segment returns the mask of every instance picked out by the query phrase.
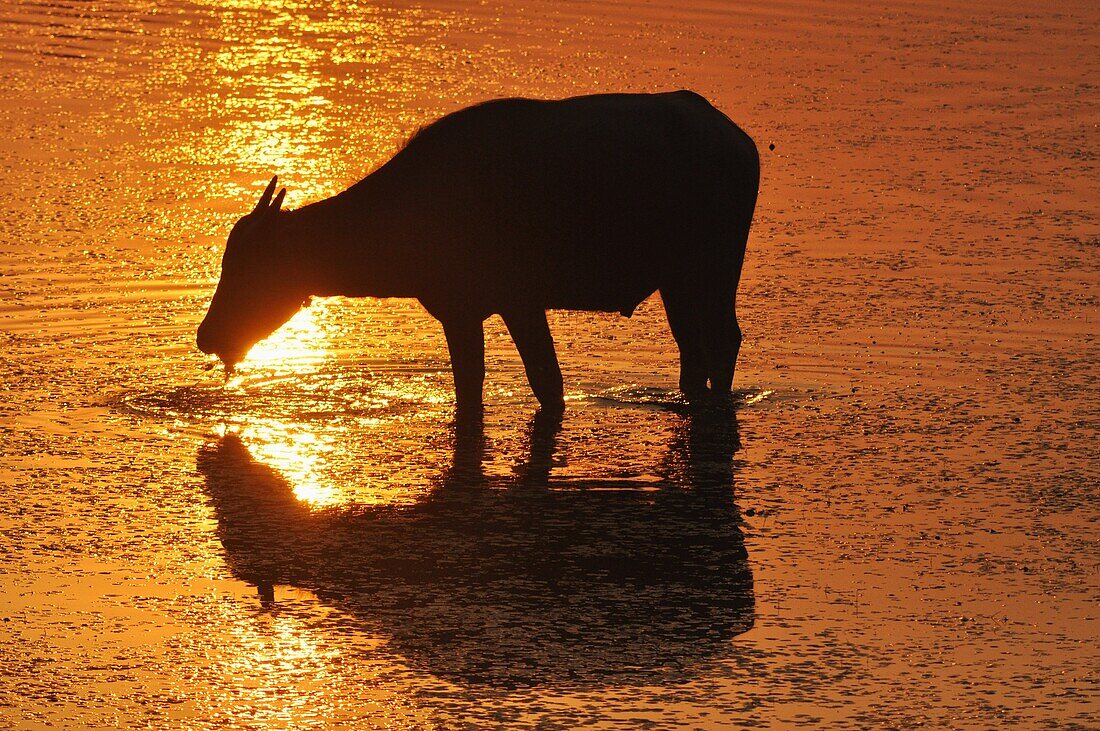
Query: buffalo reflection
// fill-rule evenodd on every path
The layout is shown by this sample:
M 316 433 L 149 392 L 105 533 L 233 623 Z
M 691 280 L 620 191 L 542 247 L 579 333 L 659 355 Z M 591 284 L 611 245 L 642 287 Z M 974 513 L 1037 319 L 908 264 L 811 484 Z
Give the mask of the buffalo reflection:
M 201 449 L 197 461 L 217 516 L 219 534 L 233 575 L 258 587 L 264 605 L 273 603 L 275 584 L 303 586 L 343 610 L 348 618 L 391 637 L 390 648 L 414 665 L 451 682 L 512 687 L 558 682 L 580 683 L 637 682 L 690 674 L 698 664 L 730 652 L 729 640 L 753 626 L 753 584 L 734 496 L 732 457 L 739 446 L 734 412 L 723 410 L 684 414 L 662 465 L 662 479 L 655 489 L 642 489 L 628 481 L 554 481 L 549 469 L 561 420 L 540 415 L 530 424 L 528 460 L 513 479 L 491 478 L 481 472 L 486 444 L 480 419 L 454 423 L 454 461 L 430 496 L 415 506 L 315 511 L 294 497 L 293 486 L 272 469 L 256 461 L 239 438 L 231 434 Z

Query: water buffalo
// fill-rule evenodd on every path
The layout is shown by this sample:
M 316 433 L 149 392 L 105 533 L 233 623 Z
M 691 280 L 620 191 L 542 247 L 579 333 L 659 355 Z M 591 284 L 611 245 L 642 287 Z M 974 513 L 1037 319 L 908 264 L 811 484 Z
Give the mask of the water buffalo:
M 197 346 L 231 366 L 293 315 L 312 296 L 414 297 L 442 324 L 449 349 L 458 407 L 481 407 L 484 375 L 483 320 L 500 313 L 516 344 L 534 393 L 544 409 L 562 408 L 562 379 L 545 314 L 547 308 L 631 313 L 648 296 L 659 289 L 681 358 L 679 388 L 690 397 L 730 390 L 741 339 L 734 302 L 759 184 L 759 157 L 753 140 L 700 95 L 682 90 L 672 93 L 591 95 L 560 100 L 501 99 L 454 112 L 420 130 L 392 159 L 344 192 L 293 211 L 280 210 L 285 193 L 273 178 L 253 211 L 236 222 L 227 242 L 220 281 L 197 335 Z

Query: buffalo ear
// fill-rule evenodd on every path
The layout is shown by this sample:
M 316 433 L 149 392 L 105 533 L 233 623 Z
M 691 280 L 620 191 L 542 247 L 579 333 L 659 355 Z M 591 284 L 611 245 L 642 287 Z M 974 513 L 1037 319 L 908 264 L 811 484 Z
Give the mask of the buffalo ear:
M 286 189 L 282 188 L 271 203 L 266 208 L 255 213 L 257 223 L 262 224 L 268 224 L 275 220 L 286 194 Z
M 279 211 L 287 191 L 286 188 L 282 188 L 278 193 L 268 210 L 273 214 Z
M 253 211 L 253 213 L 259 213 L 268 209 L 278 182 L 277 176 L 273 176 Z

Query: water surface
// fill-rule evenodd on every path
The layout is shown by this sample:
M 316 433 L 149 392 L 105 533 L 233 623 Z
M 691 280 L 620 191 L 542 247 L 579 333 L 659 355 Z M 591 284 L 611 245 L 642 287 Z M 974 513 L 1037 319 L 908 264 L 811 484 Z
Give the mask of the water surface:
M 1083 2 L 1046 10 L 993 1 L 946 12 L 935 2 L 739 4 L 711 3 L 485 3 L 119 3 L 18 3 L 0 11 L 0 332 L 1 546 L 0 713 L 10 728 L 610 728 L 1095 726 L 1097 717 L 1097 285 L 1095 8 Z M 229 228 L 277 172 L 293 207 L 339 191 L 388 158 L 421 124 L 478 99 L 684 87 L 702 92 L 754 136 L 763 151 L 763 186 L 738 304 L 745 336 L 732 409 L 691 411 L 676 396 L 676 350 L 655 297 L 630 317 L 552 312 L 569 405 L 561 423 L 540 418 L 502 323 L 489 321 L 485 420 L 455 423 L 443 332 L 413 301 L 319 300 L 256 349 L 229 382 L 192 345 Z

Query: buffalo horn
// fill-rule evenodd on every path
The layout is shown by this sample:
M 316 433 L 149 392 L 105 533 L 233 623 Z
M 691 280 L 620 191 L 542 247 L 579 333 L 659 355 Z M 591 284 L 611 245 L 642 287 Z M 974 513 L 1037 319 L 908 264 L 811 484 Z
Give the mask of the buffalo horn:
M 277 176 L 273 176 L 267 187 L 262 195 L 253 212 L 257 213 L 268 208 L 277 184 Z

